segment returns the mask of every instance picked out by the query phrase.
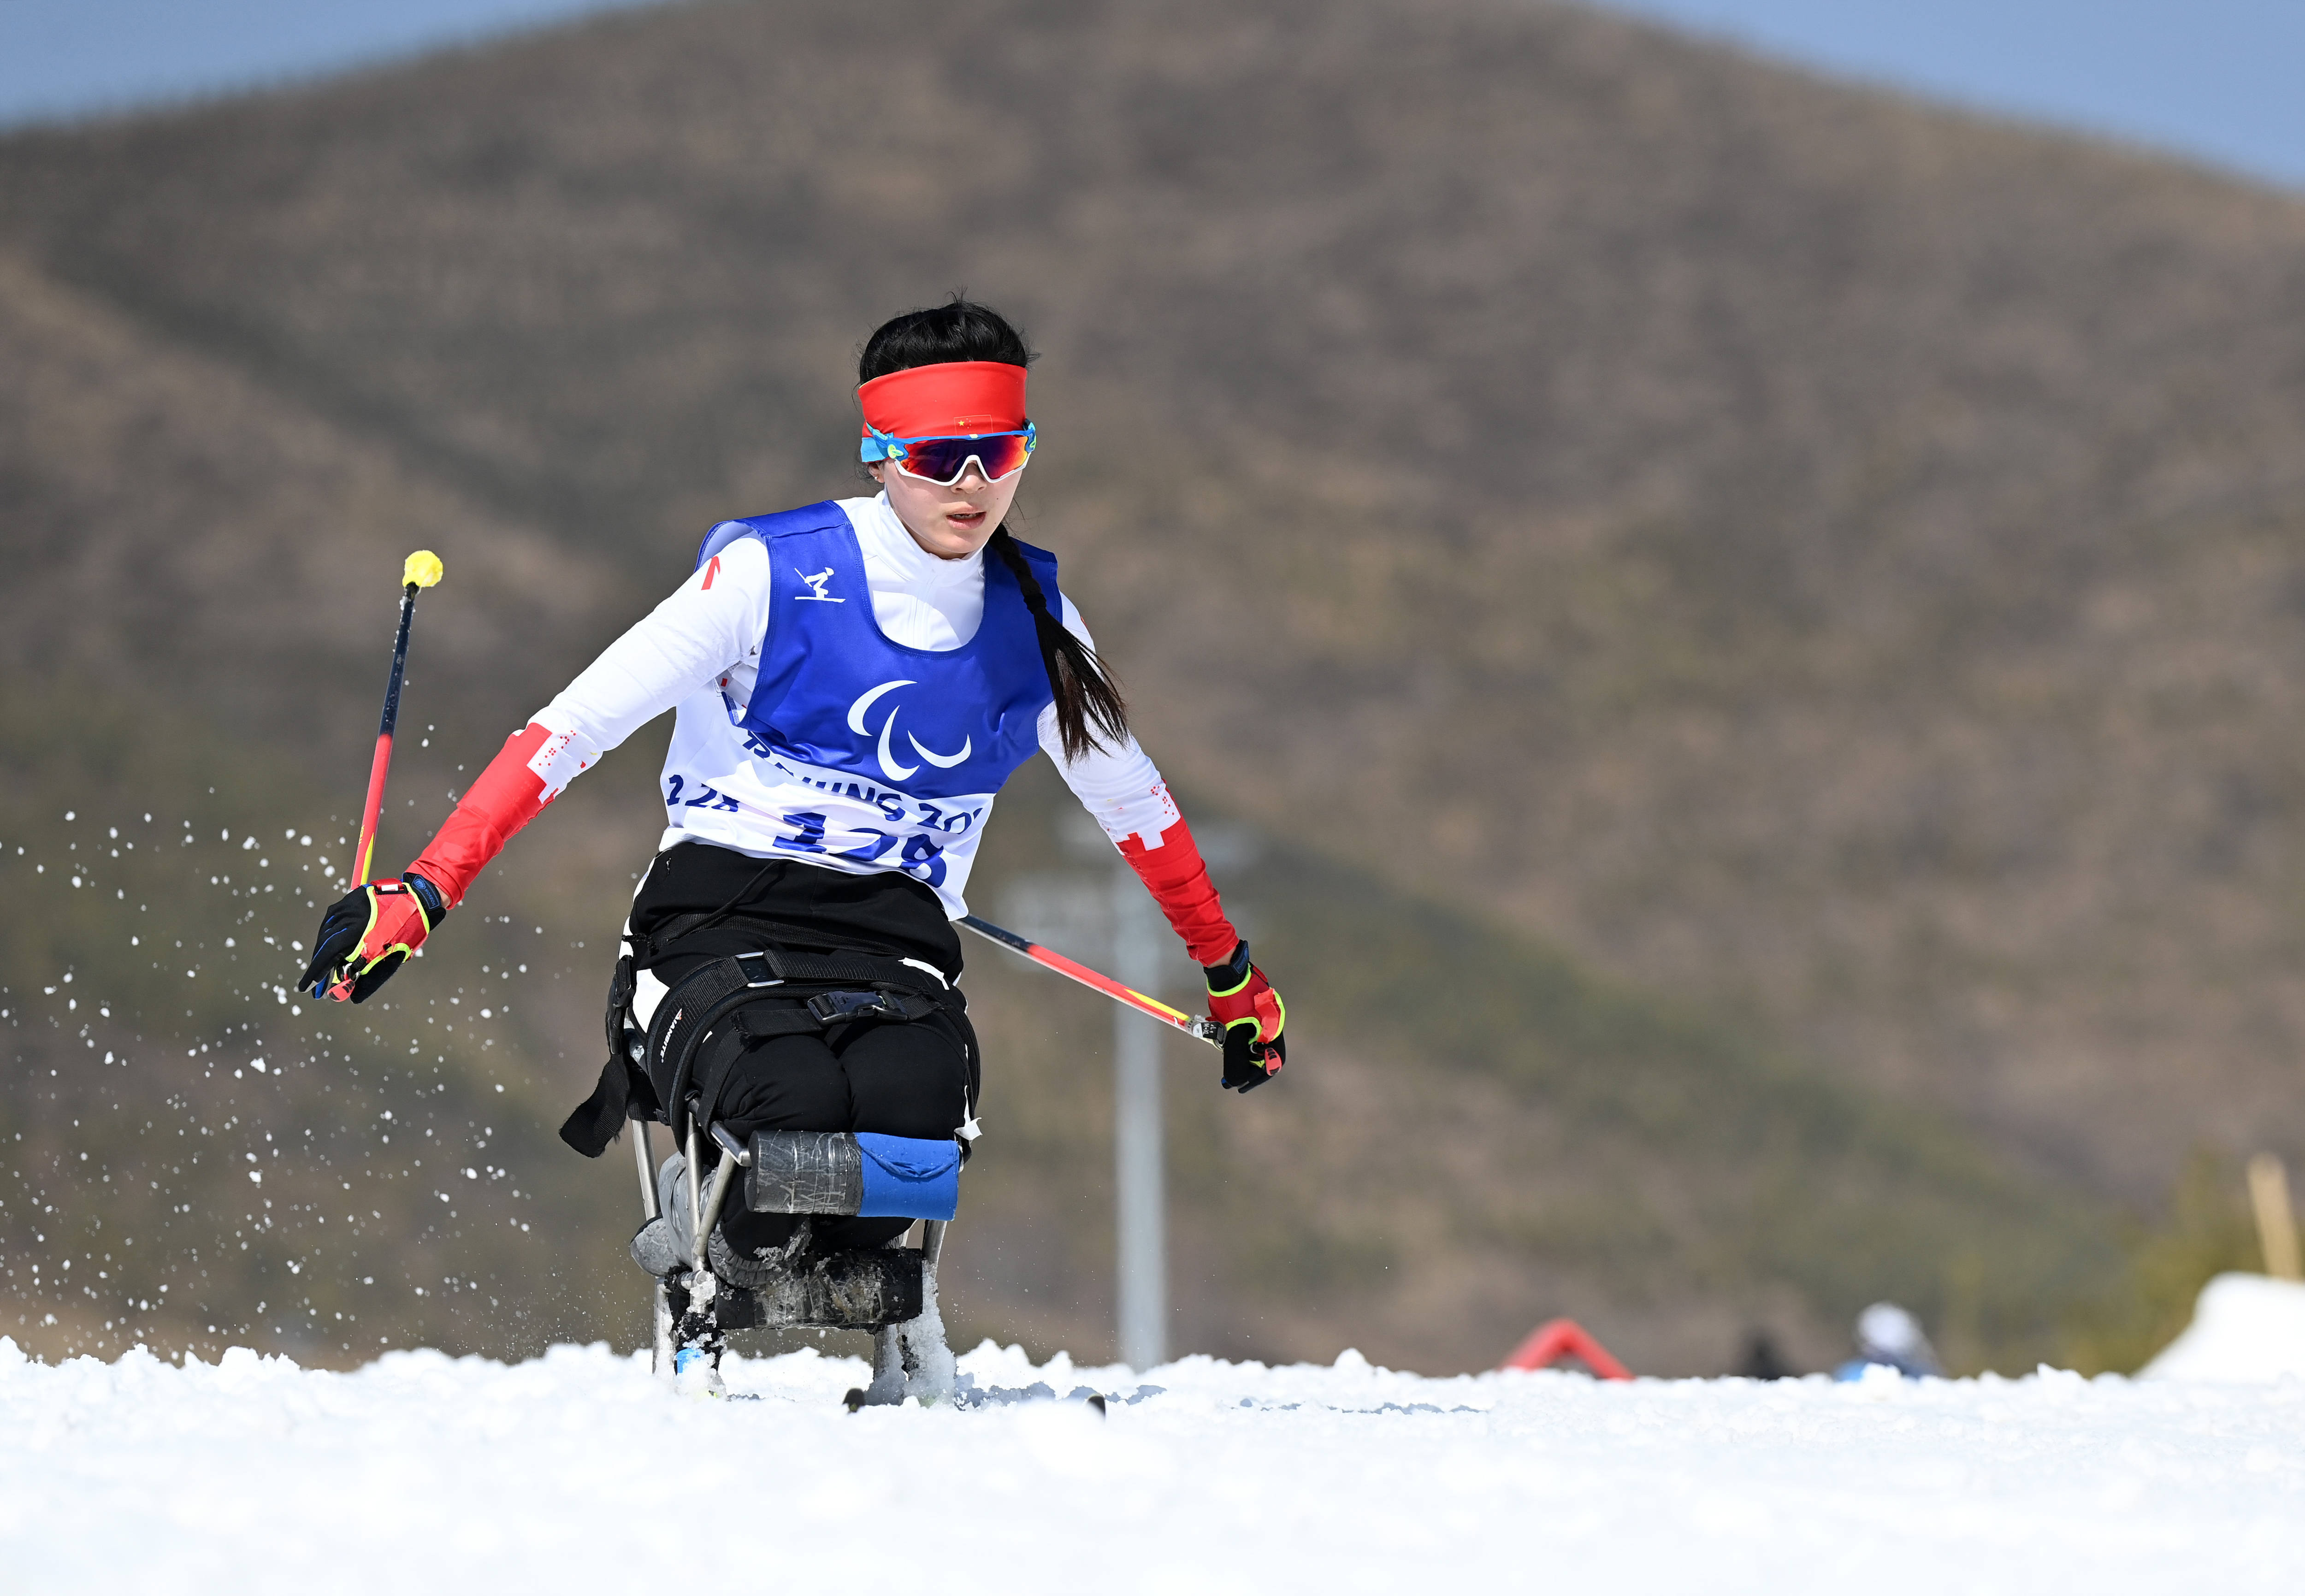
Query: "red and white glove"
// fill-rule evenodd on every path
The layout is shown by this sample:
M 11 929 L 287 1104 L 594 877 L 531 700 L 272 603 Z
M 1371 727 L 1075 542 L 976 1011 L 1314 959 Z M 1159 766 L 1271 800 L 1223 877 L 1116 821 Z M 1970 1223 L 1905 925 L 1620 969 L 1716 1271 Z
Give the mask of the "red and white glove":
M 354 889 L 328 908 L 317 934 L 314 954 L 300 984 L 316 998 L 325 996 L 336 1001 L 364 1002 L 417 950 L 448 912 L 437 889 L 426 879 L 411 874 L 401 879 L 370 882 Z
M 1252 964 L 1248 945 L 1242 940 L 1226 963 L 1204 966 L 1209 988 L 1211 1015 L 1224 1025 L 1222 1086 L 1245 1093 L 1279 1074 L 1285 1060 L 1285 1005 L 1262 972 Z

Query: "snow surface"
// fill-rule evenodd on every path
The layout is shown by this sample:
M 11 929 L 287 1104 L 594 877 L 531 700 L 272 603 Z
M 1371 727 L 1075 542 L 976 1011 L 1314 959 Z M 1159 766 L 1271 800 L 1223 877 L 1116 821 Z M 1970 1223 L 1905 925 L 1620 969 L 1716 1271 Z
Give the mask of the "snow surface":
M 1226 1592 L 1538 1590 L 1688 1592 L 2296 1592 L 2305 1588 L 2305 1384 L 2141 1383 L 2050 1371 L 2016 1380 L 1598 1381 L 1555 1371 L 1433 1379 L 1378 1370 L 1348 1352 L 1331 1367 L 1268 1368 L 1191 1357 L 1138 1378 L 982 1346 L 960 1365 L 992 1399 L 974 1409 L 842 1409 L 865 1365 L 808 1353 L 727 1364 L 730 1388 L 758 1400 L 679 1399 L 607 1347 L 562 1347 L 518 1365 L 396 1352 L 352 1373 L 314 1372 L 244 1350 L 178 1367 L 143 1354 L 38 1364 L 0 1338 L 0 1586 L 13 1592 L 649 1592 L 670 1582 L 783 1591 Z M 1111 1394 L 1108 1418 L 1066 1396 L 1084 1387 Z
M 2191 1325 L 2139 1372 L 2139 1378 L 2201 1380 L 2270 1380 L 2287 1374 L 2305 1379 L 2305 1285 L 2254 1274 L 2229 1273 L 2213 1278 L 2199 1295 Z

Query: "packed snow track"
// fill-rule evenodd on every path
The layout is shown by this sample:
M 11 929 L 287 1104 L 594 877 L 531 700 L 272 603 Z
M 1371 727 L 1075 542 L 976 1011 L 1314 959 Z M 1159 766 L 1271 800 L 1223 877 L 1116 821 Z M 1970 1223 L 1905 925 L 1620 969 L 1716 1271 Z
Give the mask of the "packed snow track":
M 1686 1592 L 2284 1592 L 2305 1590 L 2305 1382 L 2148 1383 L 2051 1372 L 2011 1381 L 1596 1381 L 1558 1372 L 1430 1379 L 1375 1370 L 1349 1352 L 1335 1366 L 1270 1369 L 1192 1358 L 1138 1378 L 983 1347 L 962 1359 L 975 1407 L 843 1410 L 864 1365 L 807 1354 L 727 1364 L 734 1401 L 674 1397 L 631 1358 L 572 1346 L 518 1365 L 396 1352 L 352 1373 L 310 1371 L 244 1351 L 180 1367 L 143 1354 L 41 1365 L 0 1339 L 0 1584 L 13 1592 L 647 1592 L 676 1583 L 790 1592 L 1219 1592 L 1535 1590 Z M 1106 1393 L 1105 1416 L 1077 1397 Z

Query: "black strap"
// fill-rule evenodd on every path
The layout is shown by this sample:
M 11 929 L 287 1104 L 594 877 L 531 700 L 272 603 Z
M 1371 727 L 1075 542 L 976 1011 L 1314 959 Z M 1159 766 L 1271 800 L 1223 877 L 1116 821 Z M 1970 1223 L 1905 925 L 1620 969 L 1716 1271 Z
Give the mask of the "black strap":
M 957 1000 L 939 977 L 897 956 L 837 949 L 811 954 L 778 944 L 814 940 L 809 930 L 736 912 L 736 907 L 778 861 L 770 861 L 734 896 L 710 913 L 679 914 L 647 935 L 627 932 L 632 951 L 620 957 L 613 972 L 604 1019 L 608 1057 L 594 1091 L 559 1128 L 562 1141 L 587 1158 L 599 1158 L 629 1117 L 656 1120 L 684 1129 L 696 1051 L 724 1020 L 735 1014 L 748 1042 L 779 1035 L 821 1033 L 831 1025 L 862 1019 L 918 1020 Z M 712 926 L 760 937 L 759 951 L 710 960 L 673 984 L 658 1003 L 640 1062 L 626 1050 L 638 974 L 674 955 L 682 940 Z M 713 1079 L 698 1083 L 708 1118 L 738 1049 L 726 1049 L 714 1062 Z
M 568 1116 L 557 1132 L 561 1140 L 585 1158 L 598 1159 L 616 1138 L 627 1118 L 653 1119 L 658 1117 L 652 1087 L 625 1058 L 611 1058 L 604 1067 L 594 1092 Z
M 636 961 L 628 954 L 618 960 L 612 975 L 604 1022 L 608 1055 L 594 1092 L 569 1116 L 558 1131 L 561 1140 L 587 1158 L 600 1158 L 628 1117 L 655 1118 L 655 1096 L 652 1087 L 630 1061 L 624 1039 L 636 988 Z
M 677 1146 L 685 1128 L 690 1073 L 696 1050 L 727 1009 L 738 1006 L 753 996 L 753 986 L 736 959 L 719 959 L 699 968 L 659 998 L 648 1036 L 645 1053 L 653 1084 L 657 1084 Z
M 721 1048 L 708 1079 L 697 1080 L 693 1073 L 699 1048 L 723 1026 L 734 1022 L 748 1038 L 821 1032 L 830 1025 L 860 1019 L 919 1020 L 950 1001 L 949 993 L 935 979 L 897 960 L 855 954 L 812 955 L 776 947 L 711 960 L 674 984 L 658 1001 L 645 1045 L 648 1074 L 676 1141 L 684 1134 L 693 1096 L 709 1121 L 727 1072 L 741 1048 Z M 767 1011 L 756 1021 L 741 1017 L 756 1008 Z M 874 1002 L 840 1001 L 872 997 Z
M 630 1006 L 636 991 L 636 965 L 633 955 L 626 954 L 619 958 L 613 972 L 606 1014 L 607 1040 L 610 1057 L 617 1058 L 624 1056 L 623 1034 L 627 1023 Z
M 900 959 L 846 951 L 821 955 L 769 946 L 759 952 L 735 955 L 733 962 L 744 965 L 749 978 L 758 985 L 771 981 L 794 985 L 818 987 L 854 985 L 937 998 L 949 991 L 940 978 Z

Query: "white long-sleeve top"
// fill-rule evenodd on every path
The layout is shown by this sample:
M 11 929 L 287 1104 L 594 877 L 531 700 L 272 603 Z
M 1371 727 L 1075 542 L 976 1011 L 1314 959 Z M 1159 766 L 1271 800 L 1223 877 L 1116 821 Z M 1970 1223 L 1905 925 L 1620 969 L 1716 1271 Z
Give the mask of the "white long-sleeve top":
M 898 866 L 901 852 L 880 860 L 843 859 L 839 848 L 790 853 L 791 787 L 736 724 L 749 702 L 774 610 L 770 554 L 761 539 L 737 538 L 606 649 L 532 719 L 552 734 L 532 762 L 549 801 L 580 772 L 668 708 L 678 713 L 659 790 L 668 802 L 668 825 L 659 847 L 701 839 L 758 857 L 795 857 L 828 868 L 869 873 Z M 946 561 L 920 548 L 882 496 L 839 501 L 858 537 L 875 620 L 889 639 L 904 646 L 940 652 L 963 647 L 976 634 L 984 606 L 983 553 Z M 1053 705 L 1039 717 L 1038 740 L 1073 792 L 1116 845 L 1133 835 L 1152 850 L 1180 816 L 1157 769 L 1132 737 L 1068 760 L 1063 753 Z M 931 882 L 954 919 L 968 913 L 963 894 L 990 794 L 963 835 L 937 834 L 941 879 Z M 1060 621 L 1081 641 L 1094 646 L 1073 601 L 1064 598 Z M 812 794 L 805 801 L 838 820 L 838 802 Z M 866 811 L 877 825 L 885 811 Z

